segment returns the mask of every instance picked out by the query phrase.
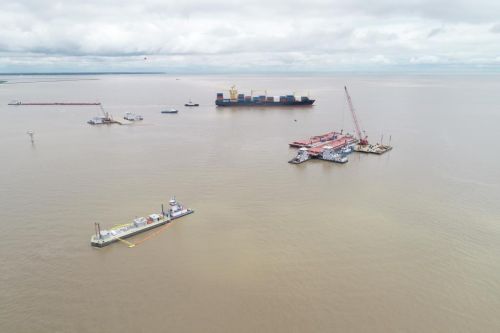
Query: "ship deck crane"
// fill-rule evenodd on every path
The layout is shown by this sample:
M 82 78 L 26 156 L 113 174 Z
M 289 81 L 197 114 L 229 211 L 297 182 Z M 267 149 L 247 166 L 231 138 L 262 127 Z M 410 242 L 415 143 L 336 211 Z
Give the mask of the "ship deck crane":
M 359 144 L 363 146 L 368 145 L 368 137 L 365 135 L 363 138 L 362 134 L 356 114 L 353 106 L 351 98 L 349 94 L 346 86 L 344 87 L 348 104 L 350 110 L 352 115 L 355 126 L 356 132 L 359 140 Z
M 235 86 L 234 84 L 229 90 L 230 98 L 232 100 L 237 100 L 238 92 L 238 91 Z

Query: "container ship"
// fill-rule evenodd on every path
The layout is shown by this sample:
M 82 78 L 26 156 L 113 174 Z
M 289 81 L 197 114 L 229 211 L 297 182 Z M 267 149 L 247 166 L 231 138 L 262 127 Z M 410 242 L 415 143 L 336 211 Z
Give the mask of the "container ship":
M 306 96 L 297 97 L 294 95 L 286 95 L 277 97 L 264 95 L 254 96 L 250 96 L 238 93 L 238 92 L 234 85 L 229 91 L 230 99 L 224 98 L 224 93 L 217 93 L 217 97 L 215 103 L 218 106 L 224 107 L 229 106 L 310 106 L 316 101 Z

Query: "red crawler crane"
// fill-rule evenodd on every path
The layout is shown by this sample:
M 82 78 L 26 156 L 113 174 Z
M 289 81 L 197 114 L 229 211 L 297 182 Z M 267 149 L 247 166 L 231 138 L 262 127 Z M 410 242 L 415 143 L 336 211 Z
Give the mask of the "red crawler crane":
M 357 118 L 351 99 L 346 86 L 344 87 L 345 91 L 347 100 L 353 119 L 356 129 L 357 135 L 359 139 L 359 144 L 364 146 L 369 144 L 367 138 L 366 134 L 364 138 L 363 138 Z

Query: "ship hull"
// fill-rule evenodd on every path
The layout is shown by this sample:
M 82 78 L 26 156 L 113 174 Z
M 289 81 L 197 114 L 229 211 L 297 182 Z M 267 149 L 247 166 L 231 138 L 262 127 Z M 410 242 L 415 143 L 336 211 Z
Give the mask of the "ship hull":
M 163 219 L 155 223 L 147 225 L 136 230 L 131 231 L 126 233 L 119 236 L 111 237 L 108 239 L 102 240 L 93 238 L 96 236 L 91 237 L 91 246 L 101 248 L 116 242 L 120 239 L 125 239 L 161 226 L 169 223 L 176 219 L 183 217 L 190 214 L 194 213 L 194 210 L 188 209 L 187 211 L 174 217 L 173 216 L 167 219 Z

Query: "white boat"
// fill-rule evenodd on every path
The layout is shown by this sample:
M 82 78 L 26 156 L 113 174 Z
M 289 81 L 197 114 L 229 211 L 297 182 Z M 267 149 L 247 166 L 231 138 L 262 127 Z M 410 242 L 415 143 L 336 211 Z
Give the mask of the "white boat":
M 193 103 L 190 99 L 188 103 L 185 103 L 185 106 L 190 107 L 197 107 L 200 105 L 197 103 Z
M 175 197 L 173 197 L 169 202 L 170 207 L 168 211 L 168 215 L 171 219 L 175 219 L 189 214 L 193 212 L 191 209 L 186 208 L 176 201 Z
M 348 162 L 348 160 L 346 156 L 333 148 L 332 146 L 325 146 L 321 155 L 321 159 L 338 163 L 344 163 Z
M 340 155 L 336 157 L 333 160 L 334 162 L 339 163 L 347 163 L 348 161 L 347 157 L 342 155 Z
M 143 117 L 140 115 L 135 114 L 130 112 L 126 112 L 124 118 L 125 120 L 134 121 L 138 121 L 143 120 Z
M 92 125 L 97 125 L 104 124 L 109 122 L 109 119 L 105 117 L 99 116 L 98 116 L 89 120 L 88 123 Z
M 308 152 L 308 148 L 304 147 L 301 147 L 298 152 L 296 157 L 289 161 L 289 163 L 295 164 L 299 164 L 304 162 L 310 159 L 309 153 Z
M 346 146 L 341 149 L 341 153 L 347 155 L 345 154 L 349 154 L 353 152 L 353 150 L 351 146 L 348 145 Z

